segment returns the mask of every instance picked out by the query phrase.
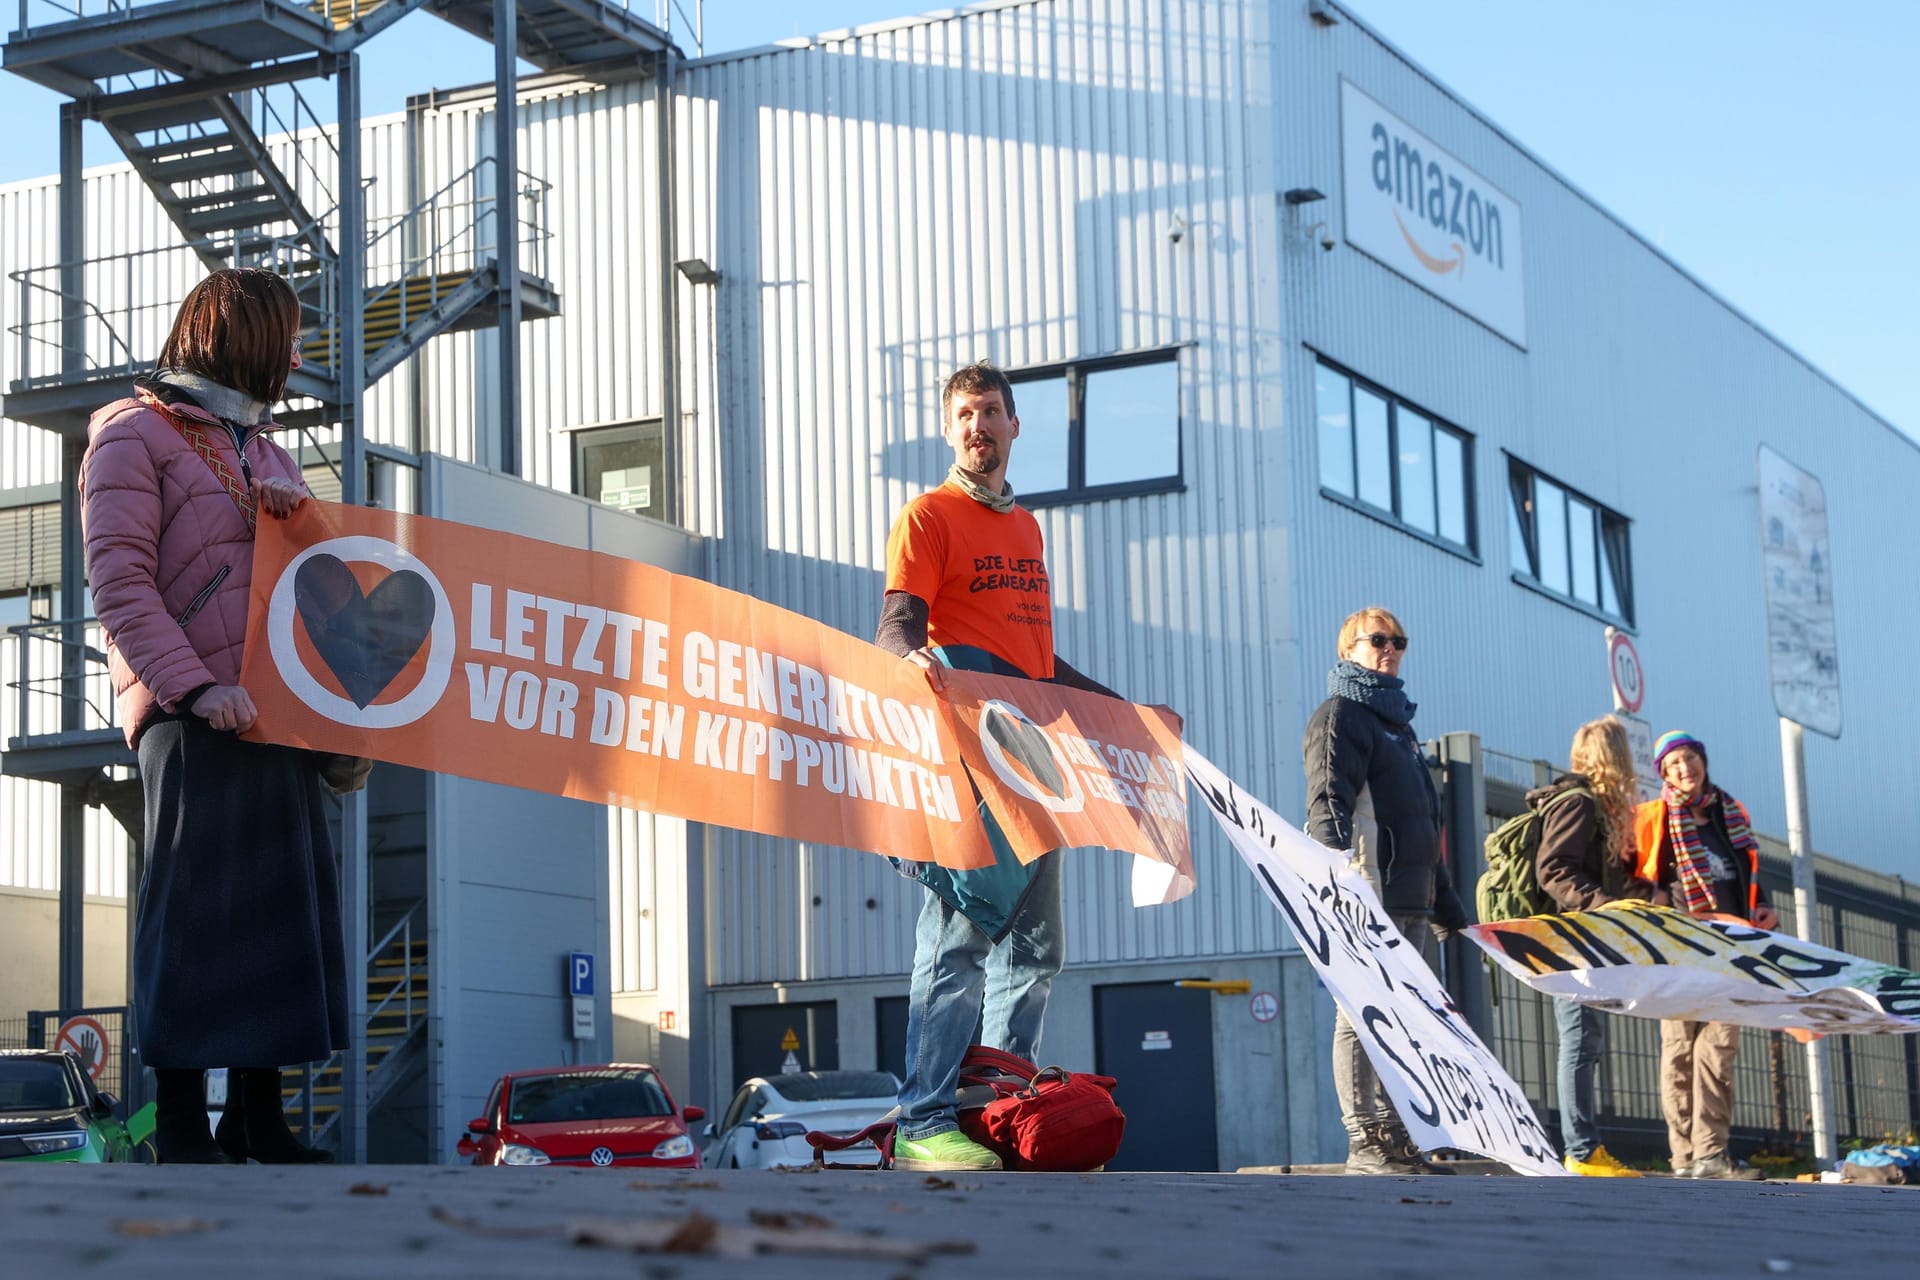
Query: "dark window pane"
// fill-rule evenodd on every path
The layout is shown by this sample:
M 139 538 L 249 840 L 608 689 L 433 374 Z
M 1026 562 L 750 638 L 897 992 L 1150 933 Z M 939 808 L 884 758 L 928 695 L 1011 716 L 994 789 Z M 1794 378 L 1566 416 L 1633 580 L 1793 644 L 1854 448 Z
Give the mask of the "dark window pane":
M 1601 608 L 1611 614 L 1631 621 L 1629 560 L 1626 522 L 1617 518 L 1602 517 L 1602 532 L 1603 571 L 1601 575 Z
M 1396 443 L 1398 457 L 1401 509 L 1399 514 L 1406 524 L 1430 534 L 1435 532 L 1435 502 L 1433 489 L 1432 426 L 1428 419 L 1401 406 L 1395 410 Z
M 1467 532 L 1466 474 L 1464 442 L 1460 437 L 1446 430 L 1436 429 L 1434 435 L 1436 482 L 1438 503 L 1437 530 L 1440 537 L 1463 547 L 1472 547 Z
M 1020 423 L 1020 435 L 1011 452 L 1006 478 L 1017 494 L 1035 494 L 1065 490 L 1068 486 L 1068 390 L 1065 376 L 1015 383 L 1015 415 Z
M 1354 395 L 1355 422 L 1358 458 L 1358 498 L 1384 511 L 1392 511 L 1391 462 L 1388 432 L 1388 406 L 1385 400 L 1357 386 Z
M 1354 474 L 1352 450 L 1351 383 L 1346 377 L 1325 366 L 1316 366 L 1316 396 L 1318 423 L 1319 468 L 1321 483 L 1327 489 L 1347 497 L 1354 497 Z
M 1565 494 L 1558 487 L 1536 475 L 1534 484 L 1535 525 L 1539 555 L 1538 579 L 1542 584 L 1563 594 L 1569 591 L 1569 570 L 1567 554 L 1567 523 Z
M 1180 474 L 1179 438 L 1178 365 L 1172 360 L 1090 372 L 1084 376 L 1084 474 L 1087 487 L 1161 479 Z

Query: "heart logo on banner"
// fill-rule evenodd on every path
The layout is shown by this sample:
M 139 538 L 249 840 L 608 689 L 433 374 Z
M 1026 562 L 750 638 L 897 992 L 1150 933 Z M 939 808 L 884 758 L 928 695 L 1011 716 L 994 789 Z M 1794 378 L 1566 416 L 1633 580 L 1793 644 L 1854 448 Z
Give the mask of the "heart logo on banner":
M 1030 722 L 1002 712 L 997 707 L 987 709 L 982 718 L 984 730 L 999 744 L 1009 761 L 1023 767 L 1030 780 L 1055 797 L 1066 798 L 1068 790 L 1050 743 L 1041 730 Z
M 345 562 L 333 555 L 317 554 L 306 560 L 297 571 L 294 587 L 295 603 L 316 652 L 339 681 L 343 691 L 362 710 L 372 703 L 412 660 L 431 630 L 436 608 L 433 589 L 424 577 L 407 569 L 396 570 L 366 593 Z

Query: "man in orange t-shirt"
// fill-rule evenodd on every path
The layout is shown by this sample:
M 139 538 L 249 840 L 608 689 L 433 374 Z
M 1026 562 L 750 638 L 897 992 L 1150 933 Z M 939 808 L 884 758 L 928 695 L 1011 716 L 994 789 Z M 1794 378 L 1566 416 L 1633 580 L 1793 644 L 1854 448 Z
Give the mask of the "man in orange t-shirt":
M 888 538 L 886 592 L 875 644 L 920 666 L 937 689 L 947 666 L 1050 681 L 1118 697 L 1076 671 L 1054 653 L 1050 588 L 1040 527 L 1031 514 L 1017 505 L 1004 477 L 1012 443 L 1020 433 L 1012 386 L 1002 371 L 983 361 L 957 370 L 942 389 L 943 432 L 956 457 L 945 484 L 909 502 Z M 993 868 L 959 873 L 931 864 L 898 864 L 928 889 L 917 927 L 894 1166 L 912 1170 L 973 1170 L 1001 1168 L 999 1157 L 959 1132 L 955 1108 L 958 1073 L 977 1024 L 985 1044 L 1034 1061 L 1051 984 L 1064 962 L 1059 852 L 1022 866 L 983 802 L 979 809 L 997 858 Z

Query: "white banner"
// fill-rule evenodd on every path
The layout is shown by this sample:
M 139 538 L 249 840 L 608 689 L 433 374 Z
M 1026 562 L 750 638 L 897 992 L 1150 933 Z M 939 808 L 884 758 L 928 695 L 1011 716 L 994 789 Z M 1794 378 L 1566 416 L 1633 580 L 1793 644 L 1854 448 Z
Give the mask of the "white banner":
M 1474 925 L 1468 933 L 1502 968 L 1536 990 L 1612 1012 L 1643 1017 L 1714 1021 L 1787 1031 L 1802 1039 L 1830 1033 L 1920 1033 L 1920 974 L 1733 920 L 1705 919 L 1651 904 L 1620 902 L 1601 910 Z
M 1451 1147 L 1497 1159 L 1528 1175 L 1565 1175 L 1552 1143 L 1522 1091 L 1468 1025 L 1431 969 L 1396 931 L 1376 895 L 1343 855 L 1329 850 L 1280 818 L 1188 746 L 1183 752 L 1190 779 L 1239 854 L 1279 910 L 1335 1000 L 1351 1020 L 1382 1083 L 1413 1138 L 1424 1149 Z

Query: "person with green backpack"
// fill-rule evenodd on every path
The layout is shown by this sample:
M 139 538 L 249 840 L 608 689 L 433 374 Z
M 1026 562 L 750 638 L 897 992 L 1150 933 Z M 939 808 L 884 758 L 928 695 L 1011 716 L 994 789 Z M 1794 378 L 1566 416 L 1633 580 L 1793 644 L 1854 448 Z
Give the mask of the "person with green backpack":
M 1539 814 L 1538 845 L 1533 868 L 1538 886 L 1553 912 L 1596 910 L 1623 899 L 1650 900 L 1654 887 L 1632 875 L 1634 778 L 1629 744 L 1621 721 L 1609 716 L 1584 723 L 1574 734 L 1569 758 L 1570 773 L 1554 784 L 1528 793 L 1529 812 Z M 1642 1175 L 1619 1162 L 1600 1142 L 1597 1127 L 1596 1070 L 1605 1048 L 1604 1024 L 1599 1010 L 1567 998 L 1553 1003 L 1559 1042 L 1557 1080 L 1565 1167 L 1582 1176 L 1637 1177 Z

